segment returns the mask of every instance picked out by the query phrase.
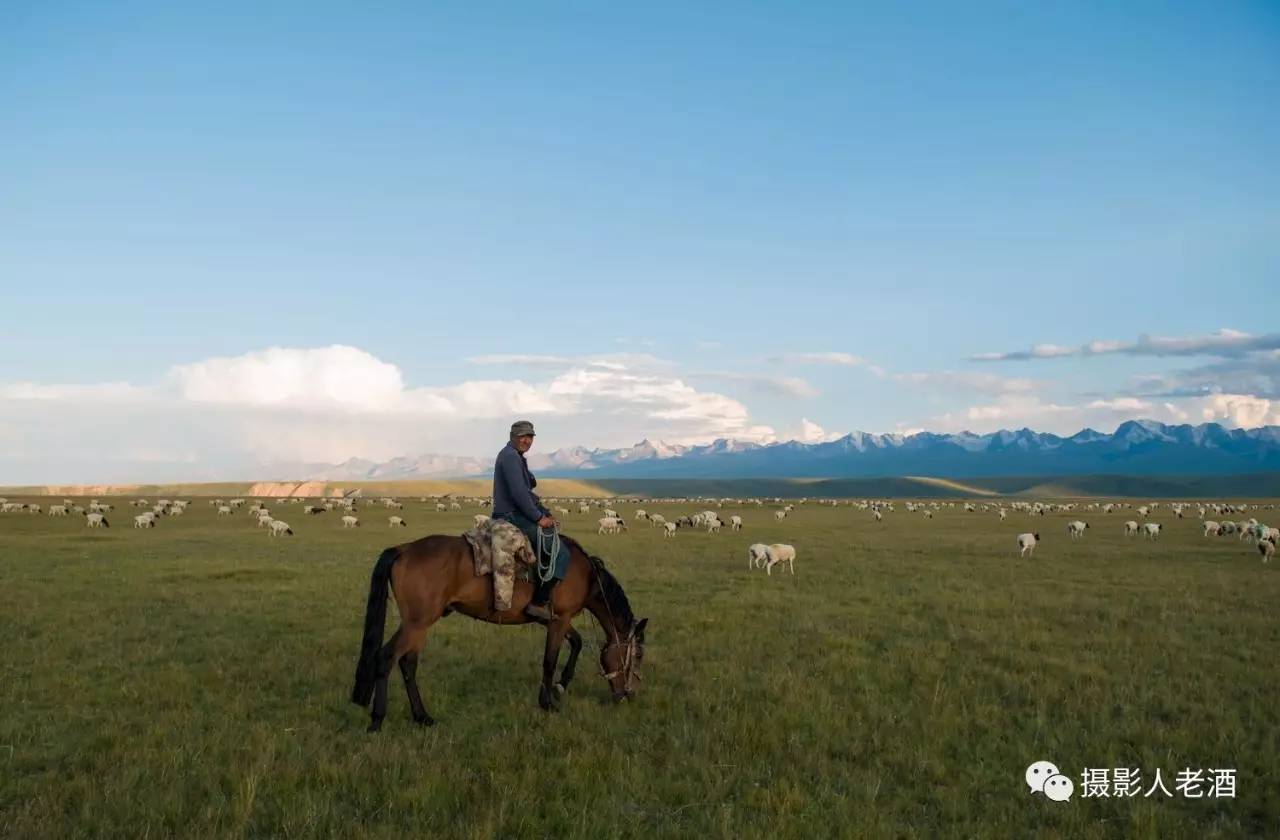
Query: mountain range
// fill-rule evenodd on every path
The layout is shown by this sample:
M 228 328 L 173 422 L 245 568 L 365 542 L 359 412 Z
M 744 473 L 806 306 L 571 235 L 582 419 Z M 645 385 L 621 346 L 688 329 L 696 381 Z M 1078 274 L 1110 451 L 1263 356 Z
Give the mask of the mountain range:
M 1068 437 L 1022 429 L 983 434 L 922 432 L 909 435 L 854 432 L 831 441 L 810 443 L 791 441 L 768 444 L 722 439 L 707 444 L 687 446 L 644 440 L 631 447 L 615 449 L 572 447 L 529 455 L 530 466 L 539 476 L 590 478 L 838 478 L 922 475 L 944 477 L 1113 474 L 1136 475 L 1222 475 L 1280 470 L 1280 426 L 1230 430 L 1218 424 L 1168 425 L 1150 420 L 1125 421 L 1111 435 L 1087 428 Z M 492 472 L 492 458 L 425 455 L 395 458 L 382 464 L 357 458 L 338 464 L 272 464 L 267 471 L 280 477 L 320 480 L 382 480 L 485 476 Z

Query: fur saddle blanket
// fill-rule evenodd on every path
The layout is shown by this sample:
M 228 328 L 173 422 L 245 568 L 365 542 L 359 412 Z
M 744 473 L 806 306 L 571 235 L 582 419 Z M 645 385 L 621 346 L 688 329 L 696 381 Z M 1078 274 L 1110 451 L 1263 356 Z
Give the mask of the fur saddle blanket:
M 493 574 L 494 610 L 499 612 L 510 610 L 515 579 L 528 579 L 528 571 L 536 562 L 533 550 L 526 536 L 512 524 L 503 520 L 489 519 L 462 534 L 472 548 L 476 576 Z

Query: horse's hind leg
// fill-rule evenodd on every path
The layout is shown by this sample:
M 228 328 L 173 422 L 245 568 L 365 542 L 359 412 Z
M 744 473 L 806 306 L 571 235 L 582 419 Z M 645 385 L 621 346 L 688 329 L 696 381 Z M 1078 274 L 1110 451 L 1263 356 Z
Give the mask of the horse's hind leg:
M 565 635 L 570 647 L 570 652 L 568 660 L 562 670 L 558 681 L 553 687 L 559 697 L 563 695 L 574 676 L 576 663 L 582 648 L 582 636 L 570 625 Z
M 397 655 L 396 650 L 402 635 L 403 628 L 399 628 L 379 652 L 374 690 L 374 696 L 371 711 L 371 722 L 367 731 L 374 732 L 379 730 L 386 715 L 387 706 L 388 678 Z
M 413 720 L 420 725 L 431 726 L 436 722 L 425 708 L 416 679 L 416 675 L 420 651 L 425 640 L 427 626 L 406 629 L 401 646 L 406 649 L 399 659 L 399 665 L 404 681 Z

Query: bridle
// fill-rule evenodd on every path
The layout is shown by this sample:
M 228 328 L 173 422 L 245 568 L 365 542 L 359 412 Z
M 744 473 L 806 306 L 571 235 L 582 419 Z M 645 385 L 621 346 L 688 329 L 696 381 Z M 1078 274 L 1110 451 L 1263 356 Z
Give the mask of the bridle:
M 632 681 L 642 679 L 636 667 L 639 657 L 639 645 L 636 638 L 634 624 L 628 632 L 626 639 L 608 642 L 602 649 L 602 653 L 614 647 L 623 647 L 622 660 L 618 668 L 606 673 L 601 661 L 599 674 L 608 681 L 623 675 L 624 680 L 621 694 L 613 691 L 615 699 L 622 699 L 632 694 Z M 596 575 L 596 585 L 609 616 L 615 632 L 617 632 L 617 622 L 600 578 Z
M 624 697 L 632 694 L 632 679 L 641 680 L 642 678 L 637 668 L 639 646 L 633 629 L 624 641 L 616 641 L 606 644 L 602 650 L 606 651 L 614 646 L 623 648 L 621 663 L 617 669 L 606 673 L 601 664 L 600 675 L 608 681 L 621 676 L 625 677 L 621 694 L 614 693 L 616 697 Z

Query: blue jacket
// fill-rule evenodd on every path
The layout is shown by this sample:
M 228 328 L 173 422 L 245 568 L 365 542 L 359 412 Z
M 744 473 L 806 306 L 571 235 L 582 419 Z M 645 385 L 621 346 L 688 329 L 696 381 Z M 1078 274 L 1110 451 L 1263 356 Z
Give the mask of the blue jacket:
M 498 454 L 495 463 L 493 489 L 493 506 L 492 511 L 494 516 L 516 512 L 535 522 L 550 513 L 541 505 L 540 499 L 532 490 L 536 485 L 536 480 L 529 470 L 526 458 L 509 442 Z

